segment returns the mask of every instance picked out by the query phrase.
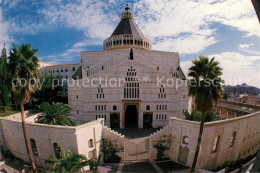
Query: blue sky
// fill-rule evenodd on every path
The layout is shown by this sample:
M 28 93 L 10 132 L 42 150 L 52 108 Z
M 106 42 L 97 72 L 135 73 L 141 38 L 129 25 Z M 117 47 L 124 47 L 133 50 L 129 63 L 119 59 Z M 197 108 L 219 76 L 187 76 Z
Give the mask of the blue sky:
M 154 50 L 180 52 L 182 66 L 185 72 L 191 64 L 191 60 L 201 55 L 212 57 L 214 56 L 220 63 L 224 70 L 224 78 L 227 84 L 237 85 L 245 82 L 260 87 L 260 26 L 252 5 L 249 0 L 137 0 L 129 0 L 130 7 L 135 14 L 135 21 L 145 36 L 151 39 Z M 102 43 L 104 39 L 110 36 L 120 20 L 120 14 L 124 7 L 127 1 L 113 0 L 97 1 L 99 0 L 76 0 L 72 1 L 66 0 L 0 0 L 0 49 L 6 42 L 8 50 L 12 47 L 12 43 L 20 44 L 25 43 L 32 43 L 34 48 L 39 49 L 38 57 L 43 61 L 55 64 L 70 63 L 79 62 L 80 51 L 97 50 L 102 50 Z

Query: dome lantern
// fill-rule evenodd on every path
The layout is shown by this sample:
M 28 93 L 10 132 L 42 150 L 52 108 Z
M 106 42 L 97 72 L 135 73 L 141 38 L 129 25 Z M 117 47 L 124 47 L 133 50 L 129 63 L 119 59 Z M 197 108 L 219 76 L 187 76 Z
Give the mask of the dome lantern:
M 151 50 L 152 46 L 151 41 L 143 35 L 139 28 L 137 26 L 134 20 L 134 15 L 132 11 L 130 11 L 130 8 L 128 4 L 126 4 L 125 9 L 121 14 L 121 20 L 120 22 L 110 37 L 103 41 L 103 49 L 106 50 L 116 49 L 129 48 L 135 48 L 147 50 Z

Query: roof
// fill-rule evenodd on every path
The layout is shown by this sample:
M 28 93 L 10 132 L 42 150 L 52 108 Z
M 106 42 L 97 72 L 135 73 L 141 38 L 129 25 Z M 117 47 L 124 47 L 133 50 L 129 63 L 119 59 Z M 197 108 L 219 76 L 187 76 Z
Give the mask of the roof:
M 127 34 L 129 34 L 133 35 L 134 38 L 142 38 L 143 36 L 143 35 L 140 30 L 135 23 L 133 19 L 129 18 L 123 18 L 118 25 L 111 36 Z
M 76 65 L 80 65 L 80 63 L 71 63 L 67 64 L 63 64 L 55 65 L 45 66 L 49 68 L 54 67 L 60 67 L 65 66 Z

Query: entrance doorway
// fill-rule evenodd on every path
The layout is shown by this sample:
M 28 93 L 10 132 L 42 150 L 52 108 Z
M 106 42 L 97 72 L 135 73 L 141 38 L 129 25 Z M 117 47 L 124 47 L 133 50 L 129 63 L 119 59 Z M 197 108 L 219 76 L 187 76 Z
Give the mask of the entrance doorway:
M 137 106 L 135 105 L 127 105 L 127 107 L 125 113 L 125 128 L 138 128 L 138 115 Z
M 110 128 L 120 128 L 120 117 L 119 113 L 111 113 L 110 116 Z
M 153 116 L 153 114 L 151 113 L 144 113 L 143 116 L 143 128 L 152 128 Z

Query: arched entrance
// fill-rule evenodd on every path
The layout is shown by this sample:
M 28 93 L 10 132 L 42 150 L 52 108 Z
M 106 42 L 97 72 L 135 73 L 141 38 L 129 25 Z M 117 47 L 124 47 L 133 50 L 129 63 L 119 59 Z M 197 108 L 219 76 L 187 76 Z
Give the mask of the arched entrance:
M 120 114 L 118 113 L 111 113 L 110 116 L 110 128 L 120 128 Z
M 125 128 L 138 128 L 138 116 L 137 105 L 127 105 L 127 107 L 125 113 Z

